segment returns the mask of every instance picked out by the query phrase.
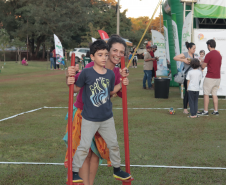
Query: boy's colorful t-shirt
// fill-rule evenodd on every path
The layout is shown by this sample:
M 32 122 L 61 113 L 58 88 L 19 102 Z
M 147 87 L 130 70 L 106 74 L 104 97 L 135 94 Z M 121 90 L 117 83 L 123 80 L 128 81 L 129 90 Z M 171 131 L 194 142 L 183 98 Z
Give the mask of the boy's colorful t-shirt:
M 97 122 L 104 121 L 111 118 L 113 116 L 112 109 L 112 104 L 110 100 L 110 92 L 114 90 L 115 76 L 113 71 L 108 69 L 106 73 L 104 74 L 100 74 L 96 72 L 92 67 L 84 69 L 83 70 L 79 76 L 77 81 L 76 84 L 79 88 L 84 86 L 82 97 L 82 98 L 84 105 L 83 110 L 81 115 L 87 120 Z
M 83 89 L 85 87 L 81 88 L 76 97 L 76 102 L 75 100 L 74 106 L 77 108 L 81 108 L 79 109 L 83 110 L 83 106 L 84 106 L 82 99 Z M 120 79 L 121 77 L 119 69 L 121 68 L 115 67 L 113 70 L 113 71 L 115 75 L 115 85 L 119 84 L 120 82 L 121 84 Z M 94 66 L 94 62 L 89 62 L 91 63 L 87 64 L 85 68 L 89 68 Z M 78 78 L 81 72 L 80 71 L 77 75 L 76 73 L 75 80 L 75 85 L 76 83 Z M 119 91 L 118 90 L 117 95 L 122 98 L 122 93 L 123 92 Z

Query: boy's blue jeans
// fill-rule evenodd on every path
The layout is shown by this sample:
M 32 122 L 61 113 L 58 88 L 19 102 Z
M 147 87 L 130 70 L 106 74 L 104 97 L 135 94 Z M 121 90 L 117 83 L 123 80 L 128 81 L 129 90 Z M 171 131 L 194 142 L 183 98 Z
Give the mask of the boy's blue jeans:
M 146 87 L 146 81 L 148 81 L 148 88 L 151 88 L 152 86 L 151 82 L 152 76 L 152 70 L 144 70 L 143 86 L 145 89 Z

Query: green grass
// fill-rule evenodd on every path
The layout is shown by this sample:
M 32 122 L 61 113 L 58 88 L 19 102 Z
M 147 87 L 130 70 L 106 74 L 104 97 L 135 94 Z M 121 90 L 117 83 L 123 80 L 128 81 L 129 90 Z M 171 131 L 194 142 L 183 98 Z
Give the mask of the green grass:
M 169 115 L 167 110 L 133 110 L 129 109 L 130 153 L 131 157 L 130 160 L 131 164 L 152 165 L 195 166 L 218 167 L 226 167 L 226 159 L 225 155 L 226 147 L 226 137 L 225 133 L 226 127 L 225 121 L 226 117 L 225 111 L 220 111 L 220 117 L 209 116 L 196 119 L 188 119 L 182 112 L 182 110 L 176 110 L 176 115 Z M 0 123 L 0 161 L 17 162 L 46 162 L 63 163 L 66 149 L 65 145 L 62 140 L 64 135 L 67 122 L 64 119 L 68 109 L 43 109 L 35 112 L 26 114 L 1 122 Z M 0 119 L 5 118 L 26 111 L 46 106 L 57 107 L 61 106 L 66 107 L 68 103 L 68 88 L 65 84 L 65 71 L 47 70 L 47 62 L 29 62 L 29 66 L 22 66 L 13 62 L 7 62 L 3 69 L 1 69 L 0 78 Z M 221 185 L 226 183 L 226 171 L 220 170 L 171 169 L 159 168 L 145 168 L 131 167 L 131 173 L 135 179 L 132 184 L 137 185 L 161 185 L 170 184 L 177 185 L 186 184 Z M 0 185 L 46 185 L 52 184 L 56 185 L 65 184 L 65 179 L 68 171 L 62 166 L 40 165 L 6 165 L 0 164 Z M 169 107 L 182 108 L 182 102 L 178 88 L 170 88 L 169 99 L 154 99 L 154 91 L 142 90 L 143 71 L 142 62 L 140 59 L 138 69 L 130 68 L 130 84 L 128 87 L 128 108 L 165 108 Z M 122 184 L 112 178 L 112 168 L 100 166 L 95 181 L 95 185 L 111 185 Z M 124 150 L 123 121 L 122 110 L 117 110 L 113 110 L 121 153 L 122 163 L 125 163 Z M 122 107 L 120 98 L 112 98 L 113 108 Z M 225 101 L 219 100 L 219 109 L 226 109 Z M 204 100 L 200 99 L 198 108 L 202 109 Z M 210 102 L 210 108 L 214 107 Z

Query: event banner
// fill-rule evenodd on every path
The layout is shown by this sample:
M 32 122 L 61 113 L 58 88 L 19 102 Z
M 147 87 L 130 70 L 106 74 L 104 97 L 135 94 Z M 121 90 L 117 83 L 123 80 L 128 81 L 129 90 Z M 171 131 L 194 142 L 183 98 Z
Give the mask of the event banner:
M 226 56 L 225 52 L 226 40 L 226 30 L 222 29 L 194 29 L 194 42 L 196 45 L 196 52 L 199 53 L 201 49 L 202 50 L 205 50 L 206 55 L 208 52 L 209 54 L 206 43 L 209 39 L 214 39 L 216 42 L 216 49 L 222 56 L 221 75 L 221 83 L 218 91 L 218 95 L 221 96 L 226 96 Z M 203 77 L 200 86 L 200 95 L 203 95 L 203 82 L 205 77 L 207 73 L 207 69 L 206 67 L 203 71 Z
M 168 76 L 167 64 L 166 59 L 166 55 L 165 40 L 163 35 L 159 32 L 155 30 L 151 30 L 152 34 L 152 41 L 154 45 L 157 45 L 157 51 L 154 53 L 156 57 L 159 57 L 159 61 L 157 61 L 157 68 L 156 75 L 159 76 Z
M 191 34 L 192 26 L 191 28 L 192 20 L 192 12 L 190 12 L 186 17 L 183 25 L 182 34 L 182 41 L 181 45 L 182 49 L 181 48 L 182 53 L 186 52 L 188 51 L 186 47 L 185 42 L 191 42 Z
M 165 20 L 163 21 L 164 25 L 164 34 L 165 44 L 166 48 L 165 46 L 166 50 L 166 59 L 167 63 L 170 63 L 170 57 L 169 44 L 168 35 L 168 31 L 167 20 Z
M 178 34 L 178 30 L 176 20 L 176 14 L 174 13 L 171 14 L 172 20 L 173 33 L 175 48 L 175 56 L 179 55 L 180 53 L 179 41 Z M 185 64 L 180 61 L 176 61 L 177 63 L 177 68 L 178 72 L 181 72 L 183 69 L 184 65 Z
M 102 40 L 108 39 L 109 38 L 108 34 L 104 31 L 102 30 L 98 30 L 98 31 L 100 35 Z
M 218 18 L 225 19 L 226 17 L 226 1 L 224 0 L 198 0 L 196 4 L 194 6 L 194 17 L 203 18 Z
M 65 64 L 64 61 L 63 48 L 61 43 L 58 37 L 54 34 L 55 49 L 56 53 L 56 64 L 60 64 L 64 65 Z

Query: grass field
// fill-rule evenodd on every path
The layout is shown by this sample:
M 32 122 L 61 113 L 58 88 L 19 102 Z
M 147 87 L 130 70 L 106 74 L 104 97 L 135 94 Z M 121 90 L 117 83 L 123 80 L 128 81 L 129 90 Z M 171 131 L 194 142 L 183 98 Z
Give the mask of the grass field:
M 226 123 L 226 115 L 224 110 L 220 111 L 220 117 L 212 116 L 195 119 L 188 119 L 182 112 L 182 110 L 176 110 L 176 115 L 169 115 L 167 110 L 135 110 L 129 109 L 130 152 L 131 156 L 130 161 L 132 165 L 157 165 L 180 166 L 221 167 L 226 167 Z M 9 162 L 44 162 L 63 163 L 65 155 L 66 148 L 62 139 L 64 135 L 67 122 L 64 119 L 68 109 L 43 109 L 35 112 L 26 114 L 4 121 L 0 122 L 0 161 Z M 65 83 L 65 72 L 62 70 L 47 70 L 47 62 L 29 62 L 29 66 L 22 66 L 13 62 L 7 62 L 0 74 L 0 119 L 2 119 L 16 114 L 45 106 L 52 107 L 66 107 L 68 104 L 68 88 Z M 222 185 L 226 184 L 226 170 L 171 169 L 161 168 L 147 168 L 131 167 L 131 172 L 134 178 L 133 185 L 194 185 L 198 184 L 209 185 Z M 65 184 L 67 170 L 62 166 L 40 165 L 10 165 L 0 164 L 0 185 L 61 185 Z M 154 99 L 154 91 L 142 90 L 143 69 L 141 60 L 137 69 L 130 68 L 130 84 L 128 87 L 128 108 L 166 108 L 171 107 L 178 108 L 182 108 L 182 102 L 178 88 L 170 88 L 169 99 Z M 112 178 L 112 168 L 100 166 L 95 181 L 95 185 L 113 185 L 122 184 Z M 119 143 L 121 151 L 122 163 L 124 164 L 123 123 L 122 110 L 113 109 Z M 112 98 L 113 108 L 118 108 L 122 107 L 120 98 Z M 226 109 L 226 101 L 220 99 L 219 104 L 219 109 Z M 198 108 L 203 109 L 203 99 L 200 99 Z M 209 108 L 213 108 L 212 101 Z

